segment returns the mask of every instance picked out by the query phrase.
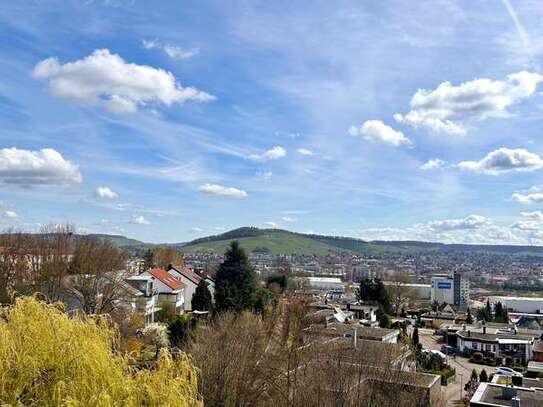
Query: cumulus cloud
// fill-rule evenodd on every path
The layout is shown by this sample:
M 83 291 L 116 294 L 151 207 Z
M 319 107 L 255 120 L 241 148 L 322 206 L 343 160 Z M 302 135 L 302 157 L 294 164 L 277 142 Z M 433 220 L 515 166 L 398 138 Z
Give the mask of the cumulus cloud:
M 513 200 L 523 204 L 538 203 L 539 203 L 543 202 L 543 192 L 538 192 L 537 190 L 535 191 L 523 192 L 519 192 L 513 193 L 512 198 Z
M 349 130 L 349 134 L 353 136 L 363 136 L 364 139 L 371 142 L 376 142 L 396 146 L 411 144 L 410 140 L 401 132 L 396 130 L 379 120 L 368 120 L 359 128 L 352 126 Z
M 35 151 L 12 148 L 5 148 L 0 150 L 0 178 L 4 183 L 23 185 L 56 185 L 78 183 L 82 182 L 82 177 L 77 166 L 65 159 L 60 153 L 53 149 L 48 148 Z
M 198 189 L 198 191 L 209 195 L 217 196 L 221 197 L 238 198 L 244 198 L 249 195 L 243 190 L 231 187 L 228 187 L 215 184 L 208 184 L 201 185 Z
M 274 160 L 282 158 L 286 156 L 287 154 L 286 150 L 283 147 L 279 146 L 275 146 L 270 149 L 266 151 L 261 154 L 253 154 L 249 155 L 249 159 L 257 161 L 263 161 Z
M 431 230 L 436 231 L 450 231 L 454 230 L 475 229 L 485 226 L 491 225 L 491 221 L 487 218 L 479 215 L 471 215 L 461 219 L 451 219 L 435 221 L 429 222 L 427 225 Z
M 309 156 L 313 155 L 313 151 L 305 148 L 299 148 L 298 147 L 297 152 L 302 155 Z
M 543 78 L 540 74 L 525 71 L 521 71 L 507 76 L 505 80 L 494 80 L 485 78 L 472 80 L 456 86 L 448 82 L 441 83 L 435 90 L 420 89 L 415 93 L 410 102 L 411 111 L 404 115 L 398 113 L 394 115 L 396 121 L 410 125 L 416 128 L 422 127 L 434 132 L 455 135 L 462 135 L 466 133 L 464 122 L 468 120 L 483 120 L 489 117 L 507 116 L 509 107 L 533 95 Z
M 4 213 L 4 217 L 11 220 L 15 220 L 18 216 L 16 212 L 12 210 L 6 210 Z
M 35 67 L 33 72 L 34 78 L 48 80 L 50 91 L 56 96 L 76 101 L 80 103 L 95 105 L 100 105 L 113 112 L 119 113 L 126 112 L 134 112 L 139 108 L 152 104 L 161 103 L 167 106 L 188 101 L 205 102 L 212 101 L 216 97 L 192 87 L 182 87 L 171 72 L 149 66 L 125 62 L 119 55 L 110 53 L 109 49 L 99 49 L 83 59 L 61 64 L 57 58 L 48 58 L 38 63 Z
M 97 187 L 94 193 L 95 198 L 108 199 L 114 199 L 118 197 L 119 195 L 107 186 L 99 186 L 101 187 Z
M 443 167 L 446 163 L 446 161 L 439 159 L 431 159 L 426 162 L 420 166 L 420 169 L 426 171 L 438 169 Z
M 287 216 L 284 216 L 280 219 L 284 222 L 288 223 L 295 222 L 296 220 L 295 218 Z
M 129 223 L 143 225 L 150 225 L 150 221 L 149 221 L 142 215 L 135 215 L 130 218 Z
M 467 161 L 461 162 L 457 165 L 463 169 L 496 175 L 501 173 L 514 172 L 527 172 L 537 170 L 543 168 L 543 160 L 538 154 L 530 152 L 524 149 L 511 149 L 503 147 L 488 154 L 482 159 L 478 161 Z
M 170 58 L 178 60 L 187 59 L 194 57 L 200 53 L 200 49 L 196 47 L 190 48 L 184 48 L 176 45 L 170 44 L 163 44 L 158 41 L 154 40 L 142 40 L 142 44 L 143 48 L 150 50 L 151 49 L 159 49 L 166 53 Z
M 521 212 L 522 219 L 513 223 L 510 227 L 516 229 L 526 231 L 539 231 L 543 229 L 543 212 L 539 211 L 534 211 L 532 212 Z
M 278 224 L 277 223 L 272 221 L 268 221 L 268 222 L 263 223 L 264 227 L 269 228 L 277 228 L 278 226 Z

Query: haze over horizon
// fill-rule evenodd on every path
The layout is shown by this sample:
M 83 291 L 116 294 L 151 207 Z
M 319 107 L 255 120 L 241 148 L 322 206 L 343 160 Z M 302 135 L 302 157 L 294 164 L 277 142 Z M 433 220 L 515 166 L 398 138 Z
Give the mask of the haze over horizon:
M 24 4 L 12 1 L 0 6 L 0 33 L 10 40 L 0 43 L 0 229 L 15 227 L 34 232 L 45 223 L 75 223 L 81 232 L 120 234 L 147 242 L 182 242 L 248 225 L 375 240 L 414 240 L 482 244 L 543 244 L 543 147 L 541 130 L 543 117 L 543 5 L 535 1 L 436 1 L 429 5 L 387 0 L 375 3 L 317 1 L 311 9 L 303 2 L 254 2 L 168 1 L 150 4 L 135 0 L 57 1 Z

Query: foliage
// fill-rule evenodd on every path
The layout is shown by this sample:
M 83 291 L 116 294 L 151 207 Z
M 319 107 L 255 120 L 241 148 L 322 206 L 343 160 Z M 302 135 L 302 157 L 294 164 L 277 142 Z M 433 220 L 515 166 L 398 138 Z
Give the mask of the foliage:
M 244 250 L 239 245 L 238 241 L 233 241 L 225 254 L 225 259 L 220 265 L 217 272 L 215 280 L 215 301 L 216 311 L 221 312 L 231 310 L 237 311 L 250 310 L 254 308 L 256 297 L 256 292 L 255 273 Z
M 468 306 L 467 311 L 466 318 L 466 322 L 467 324 L 471 324 L 473 323 L 473 319 L 470 308 Z
M 208 282 L 204 279 L 201 279 L 196 288 L 191 301 L 192 307 L 193 310 L 204 311 L 211 311 L 213 308 L 213 298 L 208 286 L 209 286 Z
M 272 274 L 266 278 L 266 286 L 268 289 L 278 293 L 283 293 L 287 287 L 288 283 L 288 279 L 286 274 Z
M 472 359 L 474 363 L 481 363 L 483 361 L 484 357 L 484 355 L 483 354 L 479 352 L 474 352 L 470 359 L 470 360 Z
M 187 343 L 196 327 L 197 321 L 196 319 L 187 314 L 188 315 L 182 315 L 177 317 L 168 324 L 167 330 L 170 344 L 175 347 L 181 348 Z
M 479 379 L 479 377 L 475 369 L 472 369 L 470 380 L 478 381 Z
M 132 406 L 202 406 L 197 391 L 197 373 L 190 360 L 185 355 L 174 361 L 166 350 L 161 351 L 155 370 L 133 370 L 130 366 L 128 357 L 116 351 L 118 334 L 106 318 L 69 318 L 58 304 L 46 304 L 31 298 L 20 298 L 12 306 L 1 309 L 0 329 L 0 404 L 9 406 L 28 405 L 53 406 L 111 406 L 115 405 Z
M 386 313 L 380 306 L 376 312 L 376 316 L 379 323 L 379 327 L 382 328 L 389 328 L 391 324 L 389 316 Z
M 419 342 L 419 334 L 418 329 L 416 326 L 413 330 L 412 337 L 412 342 L 414 346 L 418 346 Z
M 481 383 L 484 382 L 488 382 L 488 375 L 485 369 L 482 369 L 480 374 L 479 376 L 479 380 Z
M 163 246 L 165 247 L 160 247 L 154 250 L 152 255 L 153 259 L 153 267 L 161 268 L 166 270 L 169 265 L 184 265 L 184 259 L 180 252 L 177 251 L 174 247 L 170 246 Z
M 256 290 L 254 307 L 254 311 L 259 314 L 265 314 L 269 304 L 274 298 L 273 292 L 259 285 Z
M 497 322 L 503 323 L 507 323 L 509 322 L 509 318 L 507 308 L 503 306 L 501 302 L 497 302 L 495 305 L 494 314 L 494 321 Z
M 143 271 L 154 268 L 154 259 L 153 252 L 151 249 L 147 249 L 144 254 L 143 257 Z
M 363 279 L 360 283 L 358 294 L 358 298 L 362 301 L 371 301 L 379 303 L 385 313 L 389 313 L 391 309 L 389 296 L 385 287 L 383 283 L 378 277 L 374 279 Z

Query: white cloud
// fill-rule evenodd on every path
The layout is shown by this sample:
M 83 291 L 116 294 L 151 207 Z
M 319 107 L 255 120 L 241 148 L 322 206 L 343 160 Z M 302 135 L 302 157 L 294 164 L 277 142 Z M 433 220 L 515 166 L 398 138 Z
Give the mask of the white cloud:
M 274 160 L 282 158 L 286 156 L 287 154 L 286 150 L 283 147 L 279 146 L 275 146 L 261 154 L 255 154 L 249 155 L 249 159 L 257 161 L 263 161 Z
M 108 49 L 99 49 L 82 59 L 62 64 L 55 58 L 48 58 L 38 63 L 35 67 L 33 72 L 34 78 L 48 80 L 50 91 L 56 96 L 87 104 L 101 105 L 111 111 L 118 113 L 135 111 L 139 108 L 155 103 L 162 103 L 168 106 L 174 103 L 182 103 L 188 101 L 206 102 L 216 99 L 212 95 L 191 87 L 182 87 L 171 72 L 145 65 L 140 65 L 125 62 L 119 55 L 110 53 Z
M 6 183 L 24 185 L 57 185 L 75 183 L 79 183 L 83 180 L 78 167 L 69 161 L 64 159 L 60 153 L 53 149 L 48 148 L 35 151 L 12 148 L 5 148 L 0 150 L 0 180 Z
M 281 218 L 281 221 L 288 223 L 295 222 L 296 220 L 296 219 L 291 217 L 285 216 Z
M 175 59 L 188 59 L 199 54 L 200 53 L 200 49 L 196 47 L 190 48 L 186 48 L 180 47 L 176 45 L 170 44 L 163 44 L 155 40 L 142 40 L 142 44 L 145 49 L 160 49 L 166 53 L 170 58 Z
M 263 223 L 264 227 L 269 228 L 277 228 L 278 226 L 278 224 L 272 221 L 268 221 L 268 222 Z
M 189 230 L 194 233 L 199 233 L 203 232 L 203 229 L 199 227 L 194 227 Z
M 313 155 L 313 151 L 305 148 L 299 148 L 298 147 L 297 152 L 302 155 L 309 156 Z
M 150 221 L 149 221 L 142 215 L 135 215 L 130 218 L 129 223 L 143 225 L 150 225 Z
M 485 217 L 478 215 L 471 215 L 461 219 L 451 219 L 435 221 L 429 222 L 427 225 L 431 230 L 436 231 L 447 231 L 469 229 L 476 229 L 481 227 L 490 225 L 491 223 L 489 219 Z
M 464 122 L 468 120 L 483 120 L 489 117 L 507 116 L 507 108 L 533 95 L 543 78 L 540 74 L 523 71 L 509 75 L 502 81 L 484 78 L 472 80 L 455 86 L 448 82 L 441 83 L 435 90 L 418 89 L 410 101 L 411 110 L 406 115 L 398 114 L 394 115 L 395 120 L 416 127 L 424 127 L 436 133 L 442 133 L 454 135 L 461 135 L 466 133 Z
M 543 212 L 539 211 L 535 211 L 531 212 L 521 212 L 521 216 L 528 219 L 536 221 L 543 222 Z
M 13 220 L 17 218 L 18 216 L 16 212 L 11 210 L 6 210 L 4 213 L 4 217 L 8 219 Z
M 362 135 L 365 140 L 387 144 L 394 146 L 398 146 L 406 144 L 411 144 L 410 140 L 401 132 L 396 130 L 379 120 L 368 120 L 359 128 L 352 126 L 349 130 L 349 135 L 356 136 Z
M 425 171 L 437 169 L 442 168 L 446 163 L 447 162 L 440 159 L 431 159 L 426 162 L 420 166 L 420 169 Z
M 95 197 L 105 199 L 114 199 L 118 197 L 119 195 L 108 187 L 106 186 L 101 186 L 96 188 L 95 193 L 94 192 Z
M 478 161 L 465 161 L 458 164 L 459 168 L 495 175 L 508 172 L 525 172 L 537 170 L 543 168 L 543 160 L 538 154 L 532 153 L 524 149 L 511 149 L 503 147 L 488 154 L 482 159 Z
M 513 193 L 512 198 L 513 200 L 523 204 L 538 203 L 539 203 L 543 202 L 543 192 L 539 192 L 535 191 L 531 192 L 532 191 L 528 192 L 524 192 L 526 193 L 521 192 Z
M 249 195 L 243 190 L 231 187 L 227 187 L 215 184 L 208 184 L 201 185 L 198 189 L 198 191 L 206 194 L 211 195 L 223 197 L 238 198 L 244 198 Z

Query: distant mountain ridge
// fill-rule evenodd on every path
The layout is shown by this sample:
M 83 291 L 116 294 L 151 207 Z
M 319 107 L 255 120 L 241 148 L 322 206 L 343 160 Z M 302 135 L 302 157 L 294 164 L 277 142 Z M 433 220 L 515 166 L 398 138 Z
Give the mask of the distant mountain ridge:
M 118 246 L 123 248 L 140 250 L 167 245 L 176 247 L 185 252 L 208 252 L 222 254 L 232 240 L 238 240 L 242 246 L 249 252 L 275 255 L 280 254 L 323 255 L 344 252 L 356 254 L 413 253 L 427 254 L 466 253 L 476 253 L 543 256 L 543 246 L 491 245 L 452 244 L 434 242 L 412 241 L 367 241 L 357 238 L 311 234 L 306 234 L 279 229 L 269 229 L 253 227 L 241 227 L 223 233 L 196 239 L 186 243 L 156 244 L 143 242 L 120 235 L 100 234 L 90 234 L 85 236 L 97 239 L 109 239 Z

